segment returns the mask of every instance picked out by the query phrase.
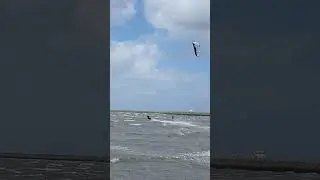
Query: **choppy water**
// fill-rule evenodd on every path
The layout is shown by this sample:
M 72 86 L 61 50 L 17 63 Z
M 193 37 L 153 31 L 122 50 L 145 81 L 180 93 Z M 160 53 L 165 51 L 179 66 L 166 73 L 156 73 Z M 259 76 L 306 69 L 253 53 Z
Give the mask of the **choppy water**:
M 205 180 L 210 179 L 209 158 L 209 142 L 210 136 L 209 117 L 199 117 L 175 116 L 173 120 L 170 115 L 156 114 L 151 114 L 152 120 L 147 120 L 146 114 L 138 113 L 129 113 L 113 112 L 111 115 L 111 166 L 110 168 L 112 180 Z M 78 161 L 10 159 L 0 158 L 0 179 L 58 179 L 108 179 L 105 163 Z M 211 179 L 222 180 L 288 180 L 316 180 L 320 179 L 320 175 L 315 173 L 299 174 L 291 172 L 260 172 L 237 170 L 217 170 L 211 169 Z
M 155 113 L 150 115 L 152 119 L 148 120 L 145 113 L 123 112 L 113 112 L 111 115 L 111 140 L 110 144 L 111 148 L 111 179 L 114 180 L 157 180 L 164 179 L 181 180 L 188 179 L 186 180 L 210 179 L 210 124 L 209 117 L 201 116 L 176 116 L 172 119 L 172 115 L 159 114 Z
M 209 166 L 210 150 L 210 124 L 209 117 L 199 116 L 174 116 L 173 120 L 171 115 L 157 114 L 149 114 L 153 120 L 148 120 L 145 113 L 123 112 L 111 112 L 111 124 L 111 166 L 110 168 L 112 180 L 206 180 L 210 179 L 210 170 Z M 211 172 L 211 179 L 222 180 L 285 180 L 289 179 L 296 180 L 313 180 L 320 179 L 320 175 L 313 173 L 303 174 L 299 174 L 291 172 L 261 172 L 237 170 L 213 170 Z

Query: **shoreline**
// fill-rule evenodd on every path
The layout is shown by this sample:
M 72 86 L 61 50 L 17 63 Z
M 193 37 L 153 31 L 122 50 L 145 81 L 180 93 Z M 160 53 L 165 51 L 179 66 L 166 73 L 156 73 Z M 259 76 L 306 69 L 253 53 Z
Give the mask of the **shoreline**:
M 110 112 L 127 112 L 144 113 L 159 113 L 173 115 L 178 115 L 195 116 L 210 116 L 210 113 L 206 112 L 187 112 L 171 111 L 144 111 L 140 110 L 142 111 L 136 110 L 110 110 Z
M 210 166 L 211 168 L 220 169 L 231 169 L 238 170 L 259 171 L 264 171 L 283 172 L 287 172 L 289 171 L 297 173 L 316 173 L 320 174 L 320 163 L 312 162 L 289 161 L 284 161 L 262 160 L 243 159 L 219 158 L 212 158 L 211 161 Z

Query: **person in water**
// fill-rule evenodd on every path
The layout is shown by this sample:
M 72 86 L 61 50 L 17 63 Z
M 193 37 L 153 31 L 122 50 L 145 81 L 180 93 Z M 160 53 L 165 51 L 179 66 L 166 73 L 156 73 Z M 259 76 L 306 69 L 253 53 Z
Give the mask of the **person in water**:
M 150 120 L 151 120 L 150 116 L 148 114 L 147 119 Z

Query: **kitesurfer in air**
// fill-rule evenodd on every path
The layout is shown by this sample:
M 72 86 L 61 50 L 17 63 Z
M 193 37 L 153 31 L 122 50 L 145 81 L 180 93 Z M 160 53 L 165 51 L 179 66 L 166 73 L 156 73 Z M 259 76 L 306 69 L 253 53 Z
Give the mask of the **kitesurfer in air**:
M 200 47 L 200 43 L 199 43 L 195 41 L 193 42 L 192 43 L 193 47 L 195 56 L 197 56 L 198 57 L 200 52 L 198 48 Z

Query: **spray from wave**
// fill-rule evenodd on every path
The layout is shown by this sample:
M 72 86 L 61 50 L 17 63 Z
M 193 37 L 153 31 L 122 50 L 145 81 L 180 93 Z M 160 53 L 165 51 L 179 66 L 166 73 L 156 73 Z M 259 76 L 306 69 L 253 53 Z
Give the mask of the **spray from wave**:
M 114 157 L 110 159 L 111 164 L 113 164 L 121 162 L 132 162 L 163 161 L 179 161 L 177 160 L 189 161 L 194 162 L 201 166 L 210 167 L 210 151 L 195 152 L 189 153 L 182 153 L 174 155 L 159 154 L 153 153 L 146 153 L 138 152 L 126 147 L 118 146 L 112 146 L 110 150 L 115 151 L 121 152 L 119 151 L 125 152 L 126 155 L 118 156 L 119 157 Z
M 175 126 L 186 127 L 191 127 L 205 129 L 210 129 L 210 127 L 197 125 L 198 124 L 194 124 L 190 122 L 182 121 L 177 121 L 161 120 L 153 119 L 149 121 L 162 123 L 163 126 L 171 125 Z

